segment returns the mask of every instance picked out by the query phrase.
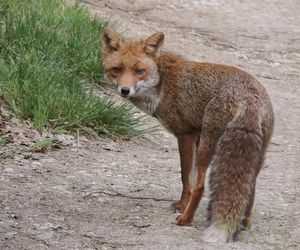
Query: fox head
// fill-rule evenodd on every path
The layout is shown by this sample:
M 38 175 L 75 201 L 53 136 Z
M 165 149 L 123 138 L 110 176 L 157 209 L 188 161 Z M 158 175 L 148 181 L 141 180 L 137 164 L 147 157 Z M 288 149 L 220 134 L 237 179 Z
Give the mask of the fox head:
M 164 34 L 160 32 L 154 34 L 144 40 L 134 41 L 124 41 L 117 32 L 107 28 L 105 28 L 102 35 L 102 45 L 104 61 L 104 69 L 106 77 L 118 94 L 124 98 L 130 98 L 145 95 L 150 90 L 156 87 L 159 83 L 159 74 L 157 65 L 157 61 L 164 39 Z

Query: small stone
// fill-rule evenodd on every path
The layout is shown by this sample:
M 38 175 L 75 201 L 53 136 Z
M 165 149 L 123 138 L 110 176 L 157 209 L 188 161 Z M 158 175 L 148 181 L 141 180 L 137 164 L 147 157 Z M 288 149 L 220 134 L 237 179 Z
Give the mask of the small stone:
M 41 162 L 37 161 L 33 161 L 31 164 L 34 166 L 41 166 L 42 165 Z
M 52 238 L 54 234 L 52 231 L 47 231 L 49 232 L 45 232 L 39 235 L 38 238 L 42 240 L 48 240 Z
M 56 161 L 55 159 L 51 158 L 46 158 L 39 160 L 44 163 L 52 163 Z
M 90 238 L 95 237 L 95 233 L 93 232 L 88 232 L 84 235 L 87 237 L 92 237 Z
M 32 154 L 31 157 L 31 159 L 36 160 L 40 160 L 40 156 L 37 154 Z
M 4 172 L 10 173 L 14 172 L 14 169 L 12 168 L 6 168 L 5 167 Z
M 5 234 L 5 238 L 10 238 L 14 236 L 15 235 L 17 235 L 17 232 L 15 232 L 11 231 L 13 232 L 8 232 Z
M 105 199 L 101 197 L 100 197 L 97 199 L 99 203 L 104 203 L 105 201 Z

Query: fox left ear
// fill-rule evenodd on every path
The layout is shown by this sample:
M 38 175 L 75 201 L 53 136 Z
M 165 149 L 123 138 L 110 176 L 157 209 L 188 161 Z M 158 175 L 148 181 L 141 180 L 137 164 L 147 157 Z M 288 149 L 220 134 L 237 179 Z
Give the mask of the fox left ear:
M 104 28 L 102 35 L 102 46 L 104 50 L 104 51 L 109 52 L 115 51 L 119 48 L 121 40 L 119 34 L 113 30 L 112 30 L 108 28 Z
M 146 53 L 151 54 L 157 56 L 159 55 L 160 49 L 162 46 L 164 42 L 164 35 L 162 32 L 159 32 L 155 33 L 149 37 L 144 41 L 144 49 Z

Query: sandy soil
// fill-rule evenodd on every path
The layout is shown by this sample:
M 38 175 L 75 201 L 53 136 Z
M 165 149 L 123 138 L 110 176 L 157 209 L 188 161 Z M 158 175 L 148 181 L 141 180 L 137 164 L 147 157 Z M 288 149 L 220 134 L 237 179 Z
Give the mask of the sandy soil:
M 78 140 L 71 136 L 64 138 L 68 145 L 59 150 L 44 154 L 39 153 L 21 155 L 12 159 L 0 160 L 0 249 L 300 249 L 300 155 L 300 103 L 299 99 L 300 55 L 300 6 L 297 0 L 237 1 L 213 0 L 193 1 L 183 0 L 165 1 L 151 0 L 106 1 L 87 0 L 83 1 L 93 14 L 116 21 L 118 30 L 131 37 L 148 35 L 156 31 L 163 31 L 166 36 L 166 47 L 191 59 L 224 63 L 239 66 L 255 74 L 267 89 L 273 102 L 276 119 L 275 130 L 264 167 L 258 179 L 254 214 L 253 229 L 241 234 L 238 242 L 224 245 L 205 244 L 200 240 L 205 224 L 205 210 L 208 198 L 203 198 L 193 224 L 187 227 L 180 227 L 175 225 L 176 214 L 170 207 L 171 202 L 179 198 L 181 190 L 179 160 L 176 141 L 173 137 L 162 130 L 152 141 L 138 140 L 121 142 L 102 139 L 89 139 L 80 136 Z

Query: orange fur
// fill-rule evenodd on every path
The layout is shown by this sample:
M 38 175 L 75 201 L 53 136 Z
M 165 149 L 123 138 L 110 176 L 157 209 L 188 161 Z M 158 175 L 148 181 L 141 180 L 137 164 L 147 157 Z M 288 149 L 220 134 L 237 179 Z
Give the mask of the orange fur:
M 204 192 L 204 183 L 208 166 L 212 166 L 210 185 L 212 192 L 208 210 L 208 217 L 211 224 L 205 234 L 204 239 L 208 241 L 224 242 L 232 240 L 238 229 L 238 224 L 242 216 L 249 216 L 241 222 L 246 226 L 250 227 L 250 219 L 254 198 L 256 178 L 261 168 L 266 150 L 272 134 L 274 118 L 271 102 L 263 86 L 250 74 L 238 68 L 219 64 L 194 62 L 169 52 L 161 51 L 164 39 L 163 33 L 156 33 L 143 40 L 129 42 L 122 40 L 116 32 L 106 28 L 103 33 L 102 42 L 104 57 L 104 68 L 108 80 L 121 96 L 126 98 L 147 113 L 157 118 L 165 128 L 177 137 L 181 162 L 183 188 L 181 200 L 173 205 L 183 214 L 177 218 L 177 225 L 186 225 L 192 222 L 196 210 Z

